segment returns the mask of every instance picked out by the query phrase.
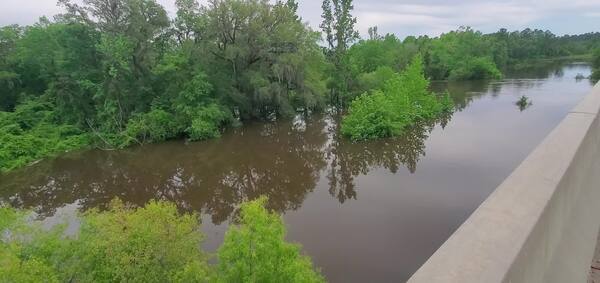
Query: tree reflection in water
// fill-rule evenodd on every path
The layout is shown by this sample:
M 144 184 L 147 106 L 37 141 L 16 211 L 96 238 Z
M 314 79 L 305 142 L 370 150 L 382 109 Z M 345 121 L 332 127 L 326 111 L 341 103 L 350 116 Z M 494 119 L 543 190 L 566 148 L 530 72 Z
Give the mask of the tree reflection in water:
M 116 196 L 135 205 L 142 205 L 151 199 L 166 199 L 176 202 L 181 209 L 210 214 L 214 223 L 222 223 L 232 216 L 241 202 L 263 195 L 269 195 L 269 207 L 280 212 L 298 209 L 318 184 L 327 184 L 329 193 L 340 202 L 358 198 L 355 177 L 382 167 L 394 173 L 404 167 L 415 173 L 419 160 L 426 154 L 425 142 L 436 123 L 445 126 L 451 117 L 417 125 L 398 138 L 359 143 L 353 143 L 339 136 L 339 116 L 330 113 L 324 116 L 298 117 L 289 121 L 250 124 L 227 132 L 218 140 L 188 144 L 178 141 L 111 152 L 95 150 L 78 153 L 72 153 L 0 176 L 0 202 L 33 209 L 43 216 L 53 215 L 57 208 L 76 203 L 82 208 L 103 207 Z M 472 81 L 466 82 L 433 82 L 431 86 L 434 92 L 450 91 L 458 112 L 462 111 L 477 99 L 488 94 L 496 98 L 501 92 L 518 93 L 524 89 L 535 88 L 544 83 L 541 79 L 564 76 L 561 65 L 517 70 L 507 73 L 507 79 L 500 82 Z M 574 65 L 565 69 L 578 67 Z
M 339 135 L 339 117 L 334 119 L 330 116 L 326 118 L 331 143 L 326 147 L 326 155 L 328 162 L 327 178 L 329 182 L 329 193 L 341 203 L 349 199 L 357 199 L 357 194 L 354 181 L 355 176 L 368 174 L 373 168 L 384 168 L 395 174 L 404 165 L 412 174 L 416 171 L 419 160 L 426 154 L 425 143 L 431 132 L 438 123 L 443 129 L 450 120 L 452 115 L 448 114 L 434 121 L 422 122 L 408 129 L 403 135 L 393 138 L 355 143 Z
M 170 142 L 118 151 L 105 151 L 95 150 L 78 153 L 73 153 L 4 175 L 0 180 L 0 199 L 17 207 L 31 208 L 43 216 L 53 215 L 56 209 L 75 202 L 83 209 L 97 207 L 104 208 L 115 196 L 135 205 L 142 205 L 153 198 L 174 201 L 182 210 L 195 211 L 211 215 L 213 223 L 218 224 L 228 220 L 235 212 L 240 203 L 264 195 L 269 196 L 269 208 L 282 212 L 298 209 L 309 193 L 313 191 L 321 177 L 328 179 L 330 194 L 342 203 L 349 199 L 357 199 L 354 178 L 377 167 L 382 167 L 396 173 L 403 165 L 411 172 L 415 172 L 419 159 L 425 155 L 425 141 L 436 123 L 444 126 L 451 117 L 417 125 L 409 130 L 401 137 L 370 142 L 354 143 L 339 136 L 339 117 L 331 114 L 323 116 L 297 117 L 293 120 L 265 123 L 254 123 L 228 132 L 219 140 L 197 143 Z

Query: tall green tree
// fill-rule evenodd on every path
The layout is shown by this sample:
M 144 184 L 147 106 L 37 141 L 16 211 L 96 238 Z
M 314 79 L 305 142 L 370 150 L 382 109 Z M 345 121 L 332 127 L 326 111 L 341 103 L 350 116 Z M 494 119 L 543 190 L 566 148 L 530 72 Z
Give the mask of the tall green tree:
M 63 21 L 80 23 L 88 25 L 101 33 L 100 42 L 96 45 L 100 56 L 100 65 L 102 69 L 102 84 L 95 96 L 98 112 L 98 116 L 95 122 L 105 131 L 114 132 L 124 129 L 128 120 L 134 111 L 144 111 L 148 109 L 155 95 L 150 87 L 152 76 L 152 69 L 159 55 L 156 48 L 170 23 L 164 8 L 154 0 L 85 0 L 81 6 L 68 0 L 61 0 L 61 4 L 67 8 L 67 13 L 62 15 Z
M 283 2 L 279 1 L 273 4 L 263 0 L 210 0 L 206 15 L 208 24 L 206 41 L 204 42 L 206 53 L 212 55 L 212 64 L 216 68 L 213 77 L 216 88 L 225 101 L 242 119 L 255 118 L 266 118 L 272 115 L 289 115 L 299 107 L 313 108 L 321 105 L 322 91 L 320 69 L 323 64 L 322 59 L 317 43 L 318 35 L 303 24 L 295 12 L 296 7 L 293 1 Z
M 481 32 L 475 31 L 468 27 L 463 27 L 458 30 L 442 34 L 439 38 L 432 41 L 427 54 L 427 72 L 432 79 L 451 79 L 458 80 L 481 79 L 495 79 L 503 76 L 494 61 L 494 56 L 492 40 L 485 38 Z
M 23 29 L 17 25 L 11 25 L 0 28 L 0 111 L 8 111 L 13 110 L 17 103 L 18 97 L 18 92 L 20 85 L 20 76 L 16 72 L 12 56 L 15 51 L 17 43 L 22 36 Z
M 332 64 L 334 69 L 332 70 L 329 85 L 331 91 L 330 96 L 331 102 L 337 105 L 343 106 L 349 95 L 351 77 L 349 65 L 347 60 L 346 53 L 351 44 L 359 38 L 358 31 L 355 30 L 356 18 L 351 14 L 354 7 L 351 0 L 323 0 L 322 5 L 322 22 L 320 26 L 324 34 L 328 48 L 326 54 Z
M 203 12 L 201 7 L 196 0 L 176 0 L 175 3 L 177 10 L 176 17 L 173 21 L 173 30 L 178 42 L 182 44 L 188 41 L 193 41 L 197 43 L 201 40 L 206 28 L 205 18 L 202 14 Z

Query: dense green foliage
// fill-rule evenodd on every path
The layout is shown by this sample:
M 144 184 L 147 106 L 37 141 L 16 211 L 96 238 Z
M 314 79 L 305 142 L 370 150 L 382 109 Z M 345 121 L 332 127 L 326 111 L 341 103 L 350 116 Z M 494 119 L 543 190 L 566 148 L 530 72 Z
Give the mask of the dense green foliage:
M 374 90 L 370 93 L 365 93 L 354 100 L 350 106 L 348 115 L 343 118 L 341 130 L 342 133 L 354 140 L 361 140 L 395 136 L 399 135 L 408 127 L 413 125 L 418 121 L 430 120 L 445 112 L 452 111 L 453 105 L 448 95 L 439 97 L 428 90 L 429 81 L 425 78 L 421 58 L 417 56 L 404 72 L 392 75 L 392 78 L 386 81 L 381 89 Z
M 218 251 L 220 279 L 226 282 L 324 282 L 323 277 L 314 270 L 310 258 L 301 255 L 300 246 L 285 242 L 286 229 L 280 216 L 270 212 L 265 208 L 266 198 L 259 198 L 258 200 L 242 205 L 239 221 L 239 226 L 232 226 L 225 236 L 224 242 Z
M 379 35 L 376 28 L 372 28 L 368 39 L 362 40 L 351 46 L 346 55 L 354 80 L 350 85 L 354 86 L 355 95 L 364 92 L 364 85 L 361 81 L 363 76 L 372 72 L 381 67 L 388 67 L 397 72 L 401 71 L 417 53 L 423 54 L 426 77 L 437 80 L 447 79 L 456 80 L 487 79 L 501 78 L 503 70 L 522 66 L 529 64 L 531 60 L 589 55 L 595 46 L 600 46 L 600 33 L 591 33 L 573 36 L 557 36 L 548 31 L 526 29 L 522 31 L 507 32 L 504 28 L 498 32 L 489 34 L 483 34 L 470 28 L 460 28 L 455 31 L 451 31 L 435 38 L 423 36 L 417 38 L 412 36 L 406 37 L 403 41 L 390 34 L 383 36 Z
M 506 64 L 518 64 L 528 60 L 575 56 L 589 55 L 593 48 L 600 46 L 600 33 L 596 32 L 577 35 L 569 35 L 557 36 L 548 30 L 530 29 L 528 28 L 521 31 L 515 31 L 511 32 L 501 28 L 498 32 L 484 36 L 493 39 L 496 52 L 494 54 L 496 62 L 502 67 Z
M 151 202 L 142 208 L 133 209 L 116 200 L 112 202 L 109 211 L 90 210 L 80 215 L 81 227 L 76 235 L 65 234 L 66 225 L 57 225 L 48 231 L 42 228 L 39 223 L 27 220 L 26 214 L 10 208 L 0 208 L 0 232 L 6 235 L 0 242 L 0 282 L 320 282 L 324 279 L 313 267 L 309 257 L 300 255 L 300 246 L 284 242 L 285 228 L 280 216 L 264 209 L 265 198 L 241 205 L 239 226 L 233 226 L 227 234 L 225 242 L 219 251 L 218 267 L 208 264 L 208 256 L 200 248 L 203 237 L 200 231 L 198 215 L 194 214 L 180 214 L 174 204 L 163 202 Z
M 65 12 L 52 19 L 42 18 L 32 26 L 9 25 L 0 28 L 0 120 L 0 170 L 5 171 L 60 152 L 87 146 L 114 148 L 178 138 L 201 140 L 218 137 L 226 126 L 256 119 L 272 119 L 291 116 L 300 111 L 307 113 L 327 108 L 344 109 L 359 95 L 384 90 L 384 85 L 403 71 L 417 54 L 422 54 L 425 76 L 430 79 L 470 80 L 501 78 L 503 69 L 521 66 L 534 59 L 589 55 L 594 47 L 600 46 L 600 33 L 557 37 L 549 31 L 527 30 L 510 32 L 504 29 L 488 35 L 468 28 L 460 28 L 435 38 L 410 36 L 402 40 L 391 34 L 379 35 L 376 27 L 369 28 L 369 37 L 359 41 L 352 0 L 323 0 L 321 34 L 310 29 L 298 14 L 296 1 L 232 0 L 211 0 L 202 6 L 195 0 L 176 0 L 176 17 L 169 18 L 164 8 L 155 0 L 111 0 L 108 6 L 104 0 L 59 0 Z M 13 114 L 19 111 L 28 111 L 28 115 Z
M 90 140 L 89 134 L 74 126 L 57 122 L 58 119 L 56 111 L 51 103 L 37 100 L 26 102 L 17 106 L 14 112 L 0 112 L 0 172 L 10 170 L 30 163 L 41 158 L 63 152 L 83 147 L 89 144 Z
M 352 99 L 348 96 L 351 92 L 351 83 L 353 79 L 351 75 L 347 54 L 348 48 L 359 38 L 359 34 L 355 27 L 357 20 L 351 13 L 354 8 L 351 0 L 322 0 L 322 23 L 320 24 L 326 44 L 325 52 L 328 60 L 331 64 L 328 71 L 329 75 L 328 86 L 330 90 L 330 102 L 335 106 L 343 106 Z
M 467 28 L 461 30 L 449 32 L 440 36 L 438 40 L 432 40 L 427 59 L 428 64 L 427 66 L 428 74 L 434 79 L 468 80 L 473 79 L 496 79 L 502 76 L 494 60 L 494 42 L 480 33 Z
M 13 223 L 5 226 L 12 236 L 0 243 L 2 259 L 10 264 L 0 267 L 0 282 L 25 282 L 20 280 L 26 278 L 35 281 L 39 277 L 45 282 L 177 282 L 179 278 L 187 278 L 191 276 L 208 281 L 209 273 L 206 257 L 198 247 L 203 237 L 198 231 L 198 219 L 196 215 L 180 215 L 174 205 L 162 202 L 150 202 L 145 208 L 133 209 L 126 208 L 120 201 L 113 201 L 110 211 L 104 212 L 93 210 L 84 213 L 81 217 L 81 226 L 77 236 L 65 236 L 65 225 L 59 225 L 48 231 L 41 228 L 39 223 L 30 224 L 22 217 L 12 217 Z M 5 213 L 16 214 L 12 209 L 2 208 Z
M 218 137 L 225 125 L 251 119 L 267 119 L 292 115 L 296 112 L 323 109 L 326 101 L 325 57 L 318 44 L 319 34 L 311 30 L 297 15 L 297 4 L 293 1 L 271 3 L 258 0 L 215 0 L 202 7 L 194 0 L 177 0 L 177 17 L 169 19 L 163 7 L 154 0 L 116 0 L 107 5 L 101 0 L 78 1 L 60 0 L 66 12 L 53 21 L 43 18 L 32 27 L 7 26 L 0 29 L 0 108 L 2 117 L 16 117 L 3 119 L 0 154 L 0 171 L 8 170 L 48 155 L 88 145 L 113 148 L 186 137 L 193 141 Z M 15 127 L 24 116 L 12 114 L 25 107 L 42 111 L 31 116 L 52 116 L 39 121 L 39 125 Z M 43 109 L 19 105 L 28 103 L 44 105 Z
M 600 47 L 594 50 L 592 62 L 593 72 L 591 76 L 591 79 L 596 82 L 599 81 L 600 81 Z

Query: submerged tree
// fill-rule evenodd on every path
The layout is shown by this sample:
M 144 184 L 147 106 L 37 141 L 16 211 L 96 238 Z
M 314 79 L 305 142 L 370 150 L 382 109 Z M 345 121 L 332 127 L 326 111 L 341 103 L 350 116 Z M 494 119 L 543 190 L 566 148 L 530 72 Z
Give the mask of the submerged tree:
M 523 95 L 515 103 L 515 105 L 519 108 L 520 112 L 524 111 L 532 105 L 532 101 L 528 97 Z

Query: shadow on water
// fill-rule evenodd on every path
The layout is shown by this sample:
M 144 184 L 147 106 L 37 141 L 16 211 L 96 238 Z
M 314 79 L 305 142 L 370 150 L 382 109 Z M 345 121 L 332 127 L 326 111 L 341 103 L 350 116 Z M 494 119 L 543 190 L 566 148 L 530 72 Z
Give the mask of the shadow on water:
M 444 128 L 453 115 L 447 114 L 436 120 L 421 122 L 406 130 L 404 134 L 398 137 L 373 141 L 354 143 L 339 135 L 339 118 L 328 117 L 328 131 L 330 135 L 329 143 L 326 147 L 326 154 L 328 162 L 328 169 L 326 173 L 329 187 L 329 193 L 341 203 L 349 199 L 356 199 L 357 195 L 354 178 L 360 175 L 367 175 L 373 168 L 383 168 L 394 174 L 404 166 L 411 173 L 415 173 L 419 161 L 426 153 L 425 142 L 437 124 Z

